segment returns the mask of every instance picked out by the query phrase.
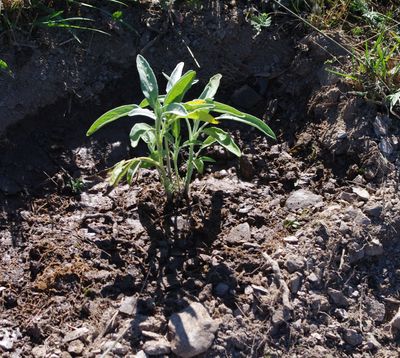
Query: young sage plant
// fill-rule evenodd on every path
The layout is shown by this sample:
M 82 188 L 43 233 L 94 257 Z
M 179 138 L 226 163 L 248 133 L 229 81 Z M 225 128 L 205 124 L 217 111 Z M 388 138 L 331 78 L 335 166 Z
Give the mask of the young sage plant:
M 184 63 L 179 63 L 169 77 L 164 74 L 168 81 L 166 88 L 166 94 L 160 95 L 157 81 L 152 69 L 144 57 L 137 55 L 137 65 L 144 99 L 139 105 L 131 104 L 121 106 L 108 111 L 95 121 L 89 129 L 87 135 L 91 135 L 104 126 L 122 117 L 133 116 L 147 117 L 151 119 L 151 124 L 143 122 L 134 124 L 130 132 L 130 141 L 133 148 L 137 147 L 141 140 L 147 144 L 149 155 L 121 161 L 114 166 L 110 172 L 110 184 L 117 185 L 124 177 L 130 185 L 141 168 L 156 168 L 159 174 L 160 180 L 169 199 L 183 194 L 188 195 L 190 186 L 194 171 L 203 173 L 205 162 L 215 162 L 212 158 L 203 155 L 204 150 L 216 143 L 240 158 L 241 152 L 231 136 L 216 125 L 229 120 L 244 123 L 256 128 L 268 137 L 275 138 L 275 134 L 267 124 L 257 117 L 242 112 L 230 106 L 214 100 L 222 76 L 218 74 L 212 77 L 198 98 L 188 101 L 184 101 L 184 96 L 196 81 L 196 72 L 191 70 L 183 74 Z M 182 157 L 187 158 L 182 170 Z

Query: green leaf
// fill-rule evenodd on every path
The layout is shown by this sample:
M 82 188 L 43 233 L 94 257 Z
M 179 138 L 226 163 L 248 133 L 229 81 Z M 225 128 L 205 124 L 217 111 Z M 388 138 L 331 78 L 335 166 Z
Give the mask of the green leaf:
M 163 107 L 164 113 L 167 114 L 172 114 L 176 115 L 180 117 L 187 117 L 188 113 L 183 105 L 179 103 L 172 103 L 165 106 Z
M 87 132 L 86 135 L 89 136 L 91 135 L 104 126 L 122 117 L 128 116 L 128 115 L 136 105 L 131 104 L 129 105 L 124 105 L 113 109 L 107 112 L 97 119 L 92 125 Z
M 146 123 L 136 123 L 132 128 L 130 134 L 130 139 L 132 148 L 136 148 L 141 138 L 144 142 L 148 143 L 154 139 L 154 128 Z
M 203 130 L 203 132 L 213 138 L 221 145 L 226 149 L 235 155 L 239 157 L 241 156 L 241 152 L 240 150 L 229 134 L 221 129 L 216 127 L 211 127 Z
M 207 156 L 201 156 L 203 157 L 199 157 L 201 158 L 203 162 L 209 162 L 213 163 L 217 162 L 212 158 Z
M 210 136 L 208 136 L 203 142 L 201 146 L 200 150 L 204 149 L 208 147 L 217 141 L 216 140 L 216 139 Z
M 189 71 L 179 79 L 173 86 L 167 94 L 164 101 L 164 104 L 167 105 L 173 102 L 181 102 L 185 94 L 191 87 L 196 76 L 196 72 L 194 71 Z
M 153 107 L 156 105 L 158 97 L 158 86 L 156 78 L 152 69 L 146 59 L 143 56 L 139 55 L 137 57 L 137 67 L 141 83 L 141 88 L 144 95 L 148 100 L 150 105 Z
M 156 118 L 156 117 L 153 111 L 143 108 L 140 107 L 135 105 L 135 106 L 128 114 L 128 116 L 145 116 L 155 120 Z
M 0 71 L 4 71 L 5 72 L 11 76 L 14 74 L 12 72 L 8 65 L 4 60 L 0 59 Z
M 276 139 L 275 133 L 272 130 L 267 124 L 260 119 L 256 117 L 249 114 L 244 114 L 241 117 L 228 114 L 224 114 L 216 118 L 218 120 L 226 120 L 224 119 L 240 122 L 251 126 L 254 127 L 266 135 L 274 139 Z
M 214 124 L 218 124 L 219 122 L 211 115 L 207 112 L 203 111 L 196 111 L 188 114 L 187 117 L 193 120 L 197 120 L 205 122 Z
M 209 98 L 213 99 L 219 87 L 222 76 L 221 74 L 217 74 L 210 78 L 209 82 L 204 89 L 202 93 L 199 97 L 199 99 L 204 99 Z
M 193 160 L 193 164 L 197 171 L 201 174 L 203 174 L 204 170 L 204 163 L 201 158 L 197 158 Z
M 139 160 L 132 163 L 128 168 L 126 175 L 127 181 L 129 185 L 132 185 L 133 179 L 137 172 L 140 167 L 141 167 L 142 161 Z
M 213 104 L 209 103 L 202 99 L 196 99 L 182 104 L 188 112 L 193 112 L 199 110 L 211 110 L 215 108 L 215 107 Z
M 180 121 L 179 120 L 175 120 L 172 124 L 172 132 L 173 136 L 177 139 L 180 137 L 181 127 Z
M 167 94 L 170 90 L 175 84 L 182 76 L 183 66 L 184 68 L 184 62 L 180 62 L 175 68 L 171 74 L 168 78 L 168 82 L 166 88 L 166 89 Z
M 123 160 L 119 162 L 112 168 L 109 178 L 109 183 L 114 186 L 116 186 L 120 181 L 128 170 L 128 165 L 126 165 L 130 163 L 125 160 Z
M 233 107 L 226 104 L 215 101 L 208 99 L 205 101 L 210 104 L 214 105 L 214 108 L 211 110 L 218 113 L 226 113 L 231 114 L 237 116 L 242 116 L 245 114 Z
M 150 104 L 147 98 L 144 99 L 140 102 L 139 107 L 144 108 L 148 107 Z M 165 98 L 165 95 L 160 95 L 159 94 L 158 99 L 160 102 L 160 103 L 164 103 L 163 102 Z
M 396 104 L 400 103 L 400 91 L 397 92 L 387 96 L 388 101 L 389 99 L 389 103 L 390 111 L 391 109 L 392 111 Z

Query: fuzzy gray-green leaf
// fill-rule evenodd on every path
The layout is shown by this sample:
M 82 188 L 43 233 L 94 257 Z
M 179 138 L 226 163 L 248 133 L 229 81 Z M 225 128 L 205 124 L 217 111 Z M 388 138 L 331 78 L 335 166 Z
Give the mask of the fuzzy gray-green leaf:
M 154 108 L 158 98 L 158 86 L 156 78 L 153 71 L 151 67 L 147 61 L 143 56 L 139 55 L 137 57 L 137 67 L 140 79 L 141 87 L 143 94 L 148 100 L 151 106 Z
M 131 112 L 134 107 L 135 109 L 135 105 L 132 104 L 128 105 L 124 105 L 113 109 L 105 113 L 94 122 L 85 135 L 89 136 L 91 135 L 104 126 L 122 117 L 128 116 L 129 112 Z
M 221 74 L 217 74 L 210 78 L 209 83 L 208 83 L 199 97 L 199 99 L 204 99 L 209 98 L 213 99 L 219 87 L 222 76 Z

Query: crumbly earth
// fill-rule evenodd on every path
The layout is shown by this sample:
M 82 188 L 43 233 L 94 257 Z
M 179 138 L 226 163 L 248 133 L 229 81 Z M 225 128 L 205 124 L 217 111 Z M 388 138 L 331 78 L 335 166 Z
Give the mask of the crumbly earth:
M 400 353 L 398 332 L 390 322 L 400 308 L 400 232 L 399 159 L 400 126 L 378 106 L 354 95 L 349 87 L 325 70 L 328 54 L 345 55 L 320 34 L 298 32 L 298 25 L 285 18 L 252 40 L 254 33 L 237 7 L 228 7 L 211 12 L 179 12 L 173 25 L 151 47 L 146 55 L 159 71 L 168 71 L 181 59 L 194 62 L 182 40 L 187 44 L 202 67 L 199 72 L 203 83 L 211 73 L 220 72 L 226 77 L 221 95 L 228 101 L 265 118 L 278 135 L 276 143 L 261 137 L 256 131 L 240 126 L 225 126 L 234 135 L 245 153 L 239 161 L 217 147 L 209 152 L 218 162 L 193 182 L 191 200 L 172 207 L 164 202 L 155 172 L 143 171 L 134 186 L 107 187 L 102 170 L 130 154 L 127 138 L 129 124 L 122 120 L 88 141 L 83 135 L 96 115 L 113 106 L 141 99 L 133 70 L 125 61 L 119 73 L 128 73 L 132 88 L 119 81 L 106 83 L 97 98 L 88 102 L 60 100 L 8 129 L 2 137 L 0 147 L 0 348 L 2 357 L 40 357 L 101 356 L 132 357 L 158 335 L 167 336 L 169 317 L 193 302 L 201 302 L 219 326 L 214 342 L 203 357 L 398 357 Z M 81 193 L 71 191 L 71 179 L 83 179 Z M 163 22 L 154 14 L 154 23 Z

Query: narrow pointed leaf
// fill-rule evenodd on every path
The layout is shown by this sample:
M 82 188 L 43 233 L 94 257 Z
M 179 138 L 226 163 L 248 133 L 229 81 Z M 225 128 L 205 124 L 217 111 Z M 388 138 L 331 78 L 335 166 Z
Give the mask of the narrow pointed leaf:
M 134 161 L 128 168 L 126 175 L 126 178 L 129 185 L 133 185 L 132 184 L 134 177 L 138 171 L 141 166 L 142 162 L 139 160 L 138 161 Z
M 272 130 L 265 122 L 258 118 L 254 116 L 247 114 L 243 114 L 243 116 L 236 116 L 228 114 L 224 114 L 216 118 L 219 120 L 231 120 L 239 122 L 244 123 L 253 127 L 254 127 L 266 135 L 274 139 L 276 139 L 275 133 Z
M 206 148 L 210 146 L 211 145 L 216 142 L 216 139 L 214 137 L 210 136 L 208 136 L 203 142 L 200 149 L 201 149 L 201 150 Z
M 213 99 L 219 87 L 222 76 L 221 74 L 215 74 L 209 81 L 209 82 L 204 89 L 202 93 L 199 97 L 199 99 L 204 99 L 209 98 Z
M 104 126 L 122 117 L 128 116 L 128 113 L 132 111 L 133 108 L 135 108 L 135 105 L 131 104 L 127 105 L 124 105 L 113 109 L 105 113 L 94 122 L 85 135 L 89 136 L 91 135 Z
M 168 78 L 168 82 L 166 88 L 166 89 L 167 94 L 170 90 L 175 84 L 182 76 L 183 69 L 184 65 L 184 62 L 180 62 L 175 68 L 171 74 Z
M 213 163 L 217 162 L 212 158 L 207 156 L 203 156 L 199 157 L 201 158 L 203 162 L 209 162 Z
M 210 127 L 212 128 L 208 128 L 204 129 L 204 133 L 205 133 L 216 140 L 216 141 L 226 149 L 232 153 L 239 157 L 241 156 L 241 152 L 240 150 L 230 135 L 226 132 L 219 128 L 215 127 Z
M 203 111 L 197 111 L 189 113 L 187 117 L 194 120 L 198 120 L 214 124 L 218 124 L 219 122 L 211 115 L 207 112 Z
M 128 169 L 127 165 L 127 161 L 123 160 L 119 162 L 112 168 L 109 178 L 109 183 L 114 186 L 116 186 L 122 178 Z
M 142 108 L 138 106 L 135 106 L 128 114 L 128 116 L 144 116 L 154 119 L 156 118 L 155 114 L 152 111 L 145 108 Z
M 214 107 L 212 111 L 219 113 L 224 113 L 231 114 L 237 116 L 242 116 L 245 114 L 233 107 L 226 104 L 215 101 L 209 100 L 209 98 L 206 102 L 214 105 Z
M 153 71 L 151 67 L 147 61 L 143 56 L 139 55 L 137 57 L 137 67 L 141 83 L 141 87 L 143 94 L 148 100 L 151 106 L 154 107 L 157 101 L 158 95 L 158 86 L 156 78 Z
M 173 102 L 181 102 L 185 94 L 191 87 L 196 76 L 196 72 L 194 71 L 189 71 L 184 75 L 175 83 L 167 94 L 164 101 L 164 104 L 167 105 Z
M 176 139 L 180 138 L 181 128 L 180 119 L 179 121 L 178 119 L 174 121 L 172 125 L 172 131 L 173 135 Z

